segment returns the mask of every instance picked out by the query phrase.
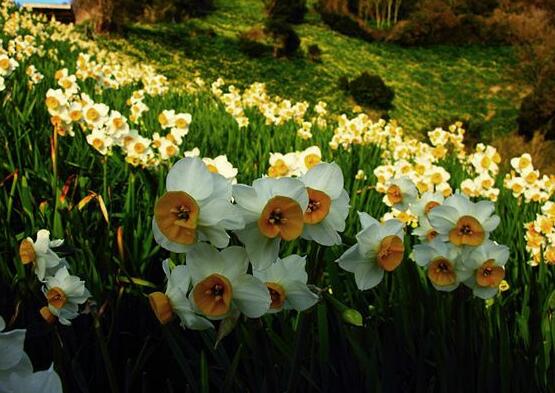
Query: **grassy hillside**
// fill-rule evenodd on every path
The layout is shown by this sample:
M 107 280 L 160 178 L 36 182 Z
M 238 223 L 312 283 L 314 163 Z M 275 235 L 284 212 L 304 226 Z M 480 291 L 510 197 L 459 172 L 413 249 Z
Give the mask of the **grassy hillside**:
M 322 63 L 315 64 L 303 57 L 290 60 L 267 58 L 251 59 L 240 51 L 237 37 L 240 32 L 263 23 L 263 6 L 261 0 L 242 0 L 230 2 L 217 1 L 217 10 L 204 19 L 194 19 L 182 24 L 168 24 L 152 26 L 136 25 L 129 28 L 126 41 L 112 40 L 109 45 L 125 50 L 141 58 L 156 60 L 165 74 L 171 77 L 188 77 L 196 71 L 209 80 L 221 77 L 242 87 L 256 81 L 265 81 L 272 93 L 299 100 L 325 100 L 336 110 L 345 111 L 352 105 L 336 86 L 338 77 L 343 75 L 352 76 L 365 70 L 379 75 L 396 90 L 395 108 L 390 114 L 406 128 L 415 131 L 456 119 L 469 120 L 483 124 L 482 139 L 514 130 L 518 105 L 525 89 L 514 85 L 512 71 L 515 60 L 511 49 L 506 47 L 461 47 L 402 48 L 395 45 L 371 43 L 341 35 L 329 29 L 314 10 L 309 11 L 306 23 L 296 27 L 304 48 L 315 43 L 323 50 Z

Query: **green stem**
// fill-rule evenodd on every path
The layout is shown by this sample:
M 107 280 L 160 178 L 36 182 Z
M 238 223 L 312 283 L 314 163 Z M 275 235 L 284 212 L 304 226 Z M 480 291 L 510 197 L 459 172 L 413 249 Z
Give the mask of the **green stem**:
M 116 379 L 109 354 L 107 344 L 103 334 L 101 330 L 100 320 L 96 316 L 95 318 L 94 325 L 96 334 L 98 339 L 100 348 L 106 371 L 110 387 L 111 393 L 119 393 Z

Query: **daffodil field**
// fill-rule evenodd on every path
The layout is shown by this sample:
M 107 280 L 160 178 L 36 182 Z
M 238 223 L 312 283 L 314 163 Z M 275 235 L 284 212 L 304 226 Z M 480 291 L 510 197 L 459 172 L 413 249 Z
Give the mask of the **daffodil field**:
M 0 12 L 0 147 L 0 392 L 334 392 L 338 391 L 491 392 L 555 391 L 555 177 L 535 170 L 531 156 L 502 157 L 492 145 L 465 146 L 462 124 L 431 131 L 417 140 L 394 121 L 372 121 L 363 113 L 334 114 L 324 102 L 295 102 L 269 94 L 261 80 L 242 91 L 220 79 L 177 82 L 157 73 L 155 64 L 144 64 L 88 39 L 77 29 L 16 9 L 12 2 L 3 2 Z

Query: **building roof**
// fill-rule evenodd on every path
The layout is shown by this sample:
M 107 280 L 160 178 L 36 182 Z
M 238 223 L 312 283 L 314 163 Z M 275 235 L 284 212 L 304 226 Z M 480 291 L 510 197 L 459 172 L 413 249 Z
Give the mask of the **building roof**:
M 23 7 L 34 9 L 38 8 L 39 9 L 50 9 L 57 10 L 55 9 L 64 10 L 70 10 L 71 8 L 71 4 L 58 4 L 38 3 L 25 3 L 24 2 Z

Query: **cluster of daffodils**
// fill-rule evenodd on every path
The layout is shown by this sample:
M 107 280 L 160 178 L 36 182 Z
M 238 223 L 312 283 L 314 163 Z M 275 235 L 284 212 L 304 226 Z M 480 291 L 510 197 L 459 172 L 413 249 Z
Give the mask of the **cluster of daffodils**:
M 42 316 L 48 323 L 59 322 L 64 325 L 71 325 L 71 320 L 78 316 L 79 305 L 84 304 L 91 295 L 85 287 L 85 283 L 76 276 L 71 275 L 68 270 L 68 265 L 64 258 L 59 257 L 53 249 L 62 246 L 63 240 L 50 240 L 50 232 L 43 229 L 38 231 L 35 240 L 29 237 L 23 240 L 20 245 L 19 254 L 21 261 L 24 265 L 31 265 L 39 281 L 43 283 L 43 292 L 48 304 L 39 311 Z
M 303 139 L 309 139 L 313 137 L 311 131 L 313 123 L 323 127 L 327 124 L 327 116 L 326 103 L 320 101 L 314 108 L 314 115 L 309 122 L 305 118 L 309 108 L 309 104 L 304 101 L 294 103 L 290 100 L 277 96 L 273 97 L 269 95 L 265 84 L 258 82 L 253 83 L 242 92 L 236 87 L 232 85 L 227 87 L 227 93 L 223 89 L 226 82 L 221 78 L 219 78 L 211 84 L 211 92 L 224 106 L 227 112 L 234 117 L 240 128 L 245 127 L 249 125 L 249 120 L 245 112 L 246 109 L 256 109 L 264 118 L 266 125 L 272 125 L 279 126 L 291 121 L 300 126 L 298 130 L 298 135 Z
M 414 247 L 413 257 L 418 265 L 426 268 L 428 277 L 435 288 L 442 291 L 452 291 L 462 283 L 473 290 L 475 296 L 486 299 L 495 295 L 503 281 L 505 274 L 504 266 L 509 258 L 509 249 L 488 239 L 500 222 L 500 218 L 494 214 L 494 204 L 490 201 L 472 202 L 466 195 L 457 193 L 446 198 L 440 193 L 427 192 L 420 195 L 415 185 L 407 178 L 402 178 L 389 185 L 385 196 L 395 208 L 401 211 L 411 210 L 418 218 L 419 226 L 412 232 L 423 242 Z M 366 224 L 363 221 L 363 230 L 357 237 L 358 243 L 370 242 L 369 235 L 364 232 L 365 225 L 369 222 L 366 217 Z M 349 261 L 355 264 L 353 256 Z M 385 221 L 384 226 L 393 220 Z M 400 243 L 396 240 L 400 250 Z
M 541 176 L 539 170 L 535 169 L 533 165 L 531 155 L 526 153 L 518 157 L 511 159 L 510 163 L 513 170 L 507 174 L 504 180 L 504 184 L 507 189 L 511 190 L 515 198 L 523 198 L 527 203 L 532 202 L 547 202 L 555 192 L 555 177 L 549 177 L 546 175 Z
M 240 314 L 253 318 L 287 309 L 302 311 L 318 302 L 318 296 L 307 287 L 306 259 L 295 254 L 280 259 L 281 244 L 301 238 L 326 246 L 342 244 L 339 233 L 344 230 L 349 208 L 349 197 L 343 186 L 343 174 L 335 163 L 319 163 L 298 178 L 263 178 L 255 180 L 252 185 L 232 184 L 220 174 L 212 172 L 199 157 L 187 157 L 177 162 L 169 171 L 166 181 L 166 193 L 157 200 L 152 223 L 154 238 L 164 248 L 174 253 L 186 253 L 186 265 L 175 266 L 168 260 L 163 265 L 168 281 L 165 293 L 155 292 L 149 296 L 151 305 L 160 323 L 167 323 L 177 315 L 183 327 L 194 329 L 205 329 L 213 326 L 211 321 L 236 317 Z M 243 245 L 230 245 L 230 231 Z
M 126 161 L 135 166 L 152 167 L 177 155 L 183 142 L 184 136 L 188 133 L 192 115 L 185 113 L 175 113 L 175 111 L 163 111 L 159 116 L 159 121 L 162 129 L 169 129 L 166 135 L 162 136 L 158 133 L 154 133 L 152 138 L 141 136 L 137 130 L 131 128 L 128 119 L 118 111 L 111 109 L 105 104 L 94 102 L 86 93 L 81 93 L 75 75 L 69 75 L 67 69 L 62 69 L 56 73 L 59 89 L 49 89 L 46 96 L 46 105 L 56 132 L 61 135 L 74 135 L 74 126 L 76 125 L 87 134 L 85 139 L 96 151 L 103 155 L 110 155 L 114 147 L 118 147 L 125 157 Z M 137 116 L 140 117 L 142 100 L 145 93 L 135 92 L 132 98 L 131 117 L 134 122 L 138 121 Z
M 548 200 L 541 208 L 541 214 L 537 214 L 536 219 L 532 222 L 525 224 L 526 234 L 525 233 L 526 249 L 530 256 L 529 265 L 536 266 L 543 261 L 554 266 L 555 262 L 555 203 Z
M 374 143 L 377 145 L 381 145 L 387 136 L 385 129 L 385 122 L 380 122 L 379 126 L 376 123 L 372 122 L 366 114 L 360 114 L 351 120 L 344 114 L 339 117 L 337 126 L 334 130 L 334 134 L 329 144 L 330 147 L 335 150 L 339 148 L 339 146 L 346 150 L 350 149 L 352 145 L 360 145 L 368 143 Z
M 448 149 L 452 149 L 453 151 L 460 160 L 464 159 L 466 155 L 464 142 L 464 137 L 465 131 L 461 122 L 457 122 L 448 127 L 448 131 L 441 128 L 436 128 L 435 130 L 428 132 L 428 135 L 431 145 L 442 153 L 438 153 L 442 158 L 447 153 Z
M 303 121 L 301 127 L 297 130 L 297 134 L 301 139 L 306 140 L 311 139 L 313 135 L 311 131 L 312 129 L 312 123 L 307 121 Z
M 322 158 L 321 149 L 317 146 L 312 146 L 302 151 L 291 152 L 286 154 L 278 153 L 270 153 L 269 163 L 268 176 L 275 178 L 297 176 L 302 176 L 314 166 L 321 162 Z
M 383 202 L 392 209 L 383 218 L 385 219 L 396 218 L 409 225 L 415 227 L 419 222 L 419 216 L 414 210 L 408 201 L 413 201 L 418 194 L 432 194 L 447 197 L 452 194 L 452 189 L 449 183 L 451 176 L 443 167 L 434 164 L 434 159 L 432 155 L 426 155 L 425 154 L 412 158 L 411 162 L 405 159 L 398 160 L 393 164 L 386 164 L 379 166 L 374 169 L 374 174 L 377 178 L 376 191 L 384 194 Z M 404 203 L 399 204 L 396 197 L 391 194 L 391 190 L 398 189 L 406 195 L 410 195 L 409 199 L 406 198 Z
M 221 88 L 225 83 L 222 78 L 220 78 L 211 84 L 211 90 L 215 97 L 221 101 L 225 108 L 226 112 L 232 116 L 236 121 L 240 129 L 249 126 L 249 120 L 244 111 L 242 103 L 242 98 L 240 90 L 233 86 L 229 86 L 227 93 L 224 93 Z
M 495 147 L 478 143 L 475 152 L 468 157 L 468 162 L 475 177 L 463 180 L 460 186 L 462 192 L 470 197 L 483 197 L 491 200 L 496 201 L 499 195 L 500 189 L 495 187 L 495 179 L 499 172 L 499 165 L 502 159 Z
M 34 65 L 29 65 L 26 70 L 26 73 L 29 79 L 28 81 L 28 85 L 29 89 L 31 89 L 36 85 L 40 83 L 44 78 L 44 75 L 38 71 Z
M 33 366 L 28 356 L 24 350 L 24 343 L 26 334 L 26 330 L 22 329 L 16 329 L 9 331 L 5 331 L 6 325 L 4 320 L 0 315 L 0 347 L 2 351 L 0 358 L 0 392 L 7 393 L 35 392 L 54 393 L 63 393 L 61 379 L 59 378 L 52 365 L 48 370 L 33 372 Z
M 80 41 L 80 46 L 86 46 L 89 53 L 79 53 L 76 65 L 77 67 L 76 76 L 81 80 L 93 79 L 96 83 L 97 90 L 110 89 L 118 89 L 124 86 L 140 82 L 143 86 L 144 91 L 151 96 L 157 96 L 165 94 L 169 88 L 168 82 L 166 77 L 155 72 L 152 66 L 143 64 L 137 65 L 129 59 L 120 57 L 121 55 L 111 52 L 100 50 L 95 46 L 85 45 Z

